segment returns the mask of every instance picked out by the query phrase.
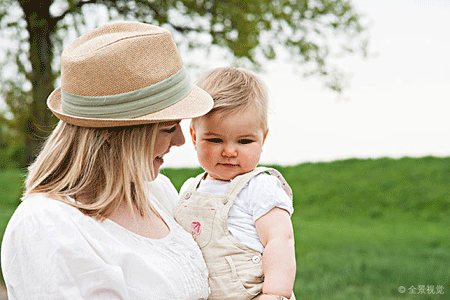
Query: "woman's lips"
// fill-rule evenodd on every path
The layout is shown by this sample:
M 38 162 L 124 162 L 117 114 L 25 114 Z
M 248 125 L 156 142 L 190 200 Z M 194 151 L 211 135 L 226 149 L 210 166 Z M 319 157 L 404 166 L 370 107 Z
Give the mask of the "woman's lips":
M 165 163 L 164 162 L 164 156 L 167 152 L 166 153 L 159 155 L 155 157 L 155 161 L 161 164 Z

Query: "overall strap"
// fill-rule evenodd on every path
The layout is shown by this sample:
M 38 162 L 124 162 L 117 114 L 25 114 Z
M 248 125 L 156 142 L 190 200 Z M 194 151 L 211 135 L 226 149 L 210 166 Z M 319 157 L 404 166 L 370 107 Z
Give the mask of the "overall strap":
M 201 180 L 205 177 L 206 173 L 204 172 L 195 177 L 190 184 L 186 190 L 186 192 L 191 192 L 196 191 L 198 187 L 200 184 Z
M 226 193 L 230 198 L 234 200 L 235 198 L 245 186 L 252 178 L 260 173 L 265 172 L 267 168 L 261 167 L 257 167 L 252 171 L 235 177 L 227 189 Z

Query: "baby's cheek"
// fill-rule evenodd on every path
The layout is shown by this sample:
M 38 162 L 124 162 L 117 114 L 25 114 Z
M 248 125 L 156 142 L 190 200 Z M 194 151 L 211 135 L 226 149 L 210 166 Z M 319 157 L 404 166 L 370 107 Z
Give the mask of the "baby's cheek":
M 200 162 L 202 166 L 207 166 L 212 164 L 214 159 L 213 156 L 212 152 L 210 151 L 202 150 L 204 151 L 198 151 L 198 156 L 199 162 Z
M 248 159 L 249 164 L 253 165 L 255 168 L 256 166 L 259 162 L 260 158 L 260 153 L 253 153 Z

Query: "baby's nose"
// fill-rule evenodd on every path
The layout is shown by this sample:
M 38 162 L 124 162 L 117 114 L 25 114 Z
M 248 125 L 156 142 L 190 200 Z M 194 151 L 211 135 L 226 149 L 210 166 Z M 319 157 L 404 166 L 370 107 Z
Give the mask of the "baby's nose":
M 222 155 L 226 157 L 236 157 L 237 155 L 237 153 L 236 148 L 230 145 L 225 145 L 223 151 L 222 150 Z

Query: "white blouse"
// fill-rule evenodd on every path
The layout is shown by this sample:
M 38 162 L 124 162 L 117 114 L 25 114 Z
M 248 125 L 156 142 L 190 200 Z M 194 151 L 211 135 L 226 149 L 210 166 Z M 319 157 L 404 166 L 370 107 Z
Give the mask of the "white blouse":
M 190 235 L 183 230 L 173 219 L 172 215 L 177 196 L 177 192 L 167 177 L 159 175 L 157 179 L 149 184 L 151 200 L 156 210 L 160 213 L 171 231 L 166 237 L 159 239 L 148 238 L 135 234 L 107 218 L 103 223 L 83 214 L 77 209 L 67 204 L 38 195 L 27 198 L 18 207 L 9 222 L 2 242 L 1 257 L 2 269 L 8 292 L 8 299 L 128 299 L 132 300 L 147 299 L 169 300 L 206 299 L 209 294 L 207 269 L 198 247 Z

